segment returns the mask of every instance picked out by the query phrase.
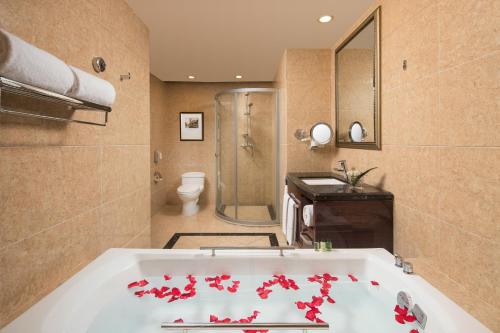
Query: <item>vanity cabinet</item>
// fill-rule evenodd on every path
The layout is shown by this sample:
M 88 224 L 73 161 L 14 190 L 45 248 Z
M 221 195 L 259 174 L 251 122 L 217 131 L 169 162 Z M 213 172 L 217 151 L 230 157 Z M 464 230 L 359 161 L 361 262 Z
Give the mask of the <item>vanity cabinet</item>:
M 301 180 L 308 178 L 341 178 L 337 175 L 332 173 L 289 173 L 286 179 L 289 195 L 297 201 L 298 209 L 295 239 L 299 246 L 305 248 L 312 248 L 314 243 L 323 240 L 331 240 L 333 248 L 384 248 L 392 253 L 393 249 L 393 194 L 368 185 L 364 186 L 361 190 L 351 189 L 346 185 L 307 185 Z M 311 226 L 306 226 L 303 217 L 303 206 L 312 204 L 314 209 Z

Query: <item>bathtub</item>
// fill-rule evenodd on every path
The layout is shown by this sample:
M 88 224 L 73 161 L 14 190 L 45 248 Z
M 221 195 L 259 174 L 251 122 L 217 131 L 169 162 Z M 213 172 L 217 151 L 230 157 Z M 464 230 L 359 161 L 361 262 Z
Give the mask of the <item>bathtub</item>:
M 328 331 L 339 333 L 417 332 L 436 333 L 461 332 L 473 333 L 490 332 L 488 329 L 416 274 L 408 275 L 393 264 L 393 256 L 383 249 L 350 249 L 321 253 L 310 250 L 285 251 L 284 257 L 273 251 L 221 251 L 212 256 L 209 250 L 164 250 L 110 249 L 103 254 L 3 329 L 3 333 L 38 332 L 50 333 L 65 332 L 118 333 L 135 332 L 166 332 L 161 326 L 187 325 L 191 323 L 218 325 L 236 321 L 245 325 L 264 323 L 271 324 L 280 323 L 318 325 L 319 330 L 329 324 Z M 401 315 L 401 307 L 395 311 L 399 291 L 405 291 L 428 317 L 424 330 L 409 313 Z

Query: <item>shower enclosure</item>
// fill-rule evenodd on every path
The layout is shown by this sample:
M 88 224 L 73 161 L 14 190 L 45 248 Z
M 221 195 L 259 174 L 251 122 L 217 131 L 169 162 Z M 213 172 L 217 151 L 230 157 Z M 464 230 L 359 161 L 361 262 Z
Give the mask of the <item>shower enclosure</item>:
M 279 135 L 278 98 L 277 91 L 272 88 L 244 88 L 227 90 L 219 93 L 215 96 L 216 130 L 216 215 L 229 222 L 246 225 L 268 225 L 279 224 L 277 217 L 278 189 L 278 179 L 279 167 L 278 163 Z

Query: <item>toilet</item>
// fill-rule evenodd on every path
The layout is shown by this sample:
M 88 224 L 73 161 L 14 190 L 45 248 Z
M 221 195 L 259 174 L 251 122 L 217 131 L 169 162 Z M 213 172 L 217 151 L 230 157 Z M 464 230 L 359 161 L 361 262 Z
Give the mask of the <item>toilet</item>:
M 188 172 L 183 174 L 182 175 L 182 184 L 178 187 L 177 192 L 179 196 L 183 203 L 182 212 L 184 216 L 190 216 L 194 215 L 199 211 L 199 207 L 198 203 L 200 194 L 204 189 L 204 185 L 205 173 L 201 172 Z

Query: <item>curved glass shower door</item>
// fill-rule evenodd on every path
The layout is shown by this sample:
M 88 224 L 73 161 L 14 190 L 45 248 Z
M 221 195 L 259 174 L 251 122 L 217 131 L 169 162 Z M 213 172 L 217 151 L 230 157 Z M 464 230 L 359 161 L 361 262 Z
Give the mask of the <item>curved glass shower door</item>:
M 276 203 L 279 202 L 277 186 L 278 174 L 278 118 L 277 95 L 275 89 L 269 88 L 245 88 L 223 91 L 215 96 L 216 128 L 216 179 L 217 183 L 216 204 L 216 215 L 227 221 L 247 225 L 266 225 L 277 224 Z

